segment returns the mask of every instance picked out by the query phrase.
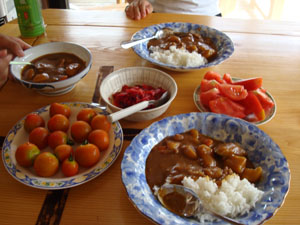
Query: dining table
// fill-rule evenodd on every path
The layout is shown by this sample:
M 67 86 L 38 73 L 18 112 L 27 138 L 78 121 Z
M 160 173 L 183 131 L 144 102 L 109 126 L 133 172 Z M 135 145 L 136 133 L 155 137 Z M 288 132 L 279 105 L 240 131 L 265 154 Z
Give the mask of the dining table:
M 276 101 L 277 109 L 274 118 L 267 123 L 259 126 L 279 146 L 289 165 L 291 176 L 289 191 L 282 205 L 276 212 L 265 224 L 300 224 L 300 85 L 300 22 L 234 19 L 208 16 L 180 14 L 153 13 L 141 20 L 130 20 L 122 11 L 53 9 L 43 9 L 42 13 L 46 27 L 44 35 L 31 38 L 23 38 L 20 33 L 17 19 L 7 23 L 0 27 L 0 33 L 11 36 L 19 37 L 32 46 L 55 41 L 72 42 L 85 46 L 92 52 L 92 67 L 88 73 L 70 92 L 56 96 L 46 96 L 24 87 L 17 82 L 11 79 L 0 89 L 0 145 L 1 147 L 7 134 L 16 123 L 29 113 L 54 102 L 80 102 L 91 103 L 96 89 L 99 70 L 109 68 L 110 72 L 124 68 L 138 66 L 155 68 L 164 71 L 174 78 L 178 87 L 178 94 L 166 112 L 157 118 L 147 121 L 135 122 L 124 120 L 119 121 L 123 131 L 124 140 L 121 152 L 115 161 L 106 171 L 96 178 L 75 187 L 57 190 L 48 190 L 36 188 L 23 184 L 12 177 L 1 162 L 0 169 L 0 224 L 27 225 L 31 224 L 42 225 L 51 224 L 68 225 L 72 224 L 89 225 L 154 224 L 152 220 L 140 213 L 138 209 L 132 203 L 122 182 L 121 164 L 124 153 L 134 137 L 142 130 L 154 122 L 170 116 L 199 111 L 194 102 L 193 97 L 194 91 L 201 82 L 205 73 L 211 70 L 221 74 L 228 73 L 233 77 L 245 78 L 258 77 L 263 77 L 263 87 L 270 92 Z M 120 42 L 131 39 L 134 33 L 149 26 L 167 22 L 186 22 L 204 25 L 214 28 L 226 34 L 232 40 L 234 47 L 234 52 L 231 57 L 220 64 L 215 66 L 186 72 L 168 70 L 157 66 L 141 58 L 131 49 L 121 49 Z

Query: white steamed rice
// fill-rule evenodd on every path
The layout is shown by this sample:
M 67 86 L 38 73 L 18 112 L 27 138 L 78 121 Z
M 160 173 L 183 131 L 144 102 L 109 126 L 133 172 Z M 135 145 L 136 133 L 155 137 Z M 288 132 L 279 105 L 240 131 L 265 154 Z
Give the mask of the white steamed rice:
M 195 181 L 191 177 L 186 177 L 182 180 L 183 185 L 193 190 L 200 198 L 206 207 L 222 215 L 228 216 L 233 218 L 246 213 L 252 208 L 254 207 L 256 202 L 260 200 L 264 192 L 258 189 L 246 179 L 240 180 L 239 176 L 235 174 L 227 176 L 222 182 L 222 184 L 219 188 L 216 183 L 207 177 L 201 177 Z M 212 218 L 206 214 L 198 214 L 198 218 L 202 221 Z
M 195 67 L 203 65 L 207 63 L 207 59 L 202 56 L 202 55 L 197 53 L 195 51 L 191 53 L 184 48 L 180 48 L 180 49 L 176 48 L 176 46 L 171 46 L 168 50 L 164 50 L 160 48 L 157 46 L 151 46 L 150 49 L 153 53 L 150 53 L 150 57 L 154 59 L 163 63 L 178 66 Z

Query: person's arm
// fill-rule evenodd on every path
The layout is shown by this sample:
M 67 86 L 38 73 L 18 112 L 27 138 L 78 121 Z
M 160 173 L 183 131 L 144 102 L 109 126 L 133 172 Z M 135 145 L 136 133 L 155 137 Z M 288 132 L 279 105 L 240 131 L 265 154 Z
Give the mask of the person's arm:
M 15 37 L 5 36 L 7 35 L 0 34 L 0 87 L 2 87 L 6 82 L 9 72 L 9 62 L 16 56 L 22 57 L 24 54 L 23 50 L 30 48 L 31 46 L 26 43 L 20 39 Z
M 153 12 L 153 8 L 151 4 L 146 0 L 128 0 L 129 5 L 125 8 L 125 12 L 128 18 L 129 17 L 130 19 L 139 20 L 145 18 L 147 15 Z

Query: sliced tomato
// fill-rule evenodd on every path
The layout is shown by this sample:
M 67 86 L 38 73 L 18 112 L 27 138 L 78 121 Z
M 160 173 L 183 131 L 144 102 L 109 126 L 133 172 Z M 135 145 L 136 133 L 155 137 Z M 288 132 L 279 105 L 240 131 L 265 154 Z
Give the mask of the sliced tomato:
M 249 90 L 247 91 L 256 90 L 257 88 L 261 88 L 263 80 L 261 77 L 258 77 L 254 78 L 239 80 L 232 83 L 238 85 L 243 85 L 245 89 Z
M 221 75 L 218 73 L 213 71 L 209 71 L 204 75 L 204 79 L 211 80 L 215 80 L 219 82 L 219 83 L 223 83 L 224 81 L 222 79 Z
M 262 106 L 257 96 L 252 92 L 248 92 L 248 94 L 246 98 L 240 102 L 245 108 L 245 112 L 247 115 L 253 113 L 254 113 L 259 121 L 265 119 L 265 111 Z
M 225 81 L 225 83 L 230 84 L 232 84 L 233 83 L 231 75 L 229 73 L 225 73 L 223 76 L 223 81 Z
M 265 110 L 267 110 L 273 107 L 275 103 L 272 100 L 266 93 L 259 88 L 259 89 L 254 90 L 253 92 L 258 98 L 262 106 Z
M 220 97 L 220 92 L 217 88 L 213 88 L 211 89 L 200 93 L 200 98 L 202 105 L 207 106 L 209 106 L 209 101 L 213 100 L 219 97 Z
M 219 98 L 212 100 L 209 103 L 209 107 L 212 112 L 217 113 L 225 114 L 231 116 L 240 118 L 244 118 L 246 116 L 244 112 L 245 108 L 241 105 L 238 103 L 237 103 L 226 97 L 219 97 Z
M 231 99 L 231 100 L 238 101 L 246 98 L 248 94 L 247 90 L 243 88 L 245 87 L 241 85 L 225 84 L 225 83 L 223 84 L 218 84 L 218 88 L 222 94 L 222 95 L 227 97 Z
M 200 88 L 201 92 L 204 92 L 213 88 L 216 88 L 219 83 L 220 82 L 218 82 L 215 80 L 211 80 L 203 79 L 201 82 Z

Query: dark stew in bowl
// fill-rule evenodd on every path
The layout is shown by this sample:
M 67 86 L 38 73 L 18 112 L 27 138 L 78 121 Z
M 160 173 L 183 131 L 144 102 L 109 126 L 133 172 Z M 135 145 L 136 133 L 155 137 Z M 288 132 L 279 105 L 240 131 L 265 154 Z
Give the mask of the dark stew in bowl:
M 21 73 L 21 77 L 23 80 L 37 83 L 54 82 L 67 79 L 77 74 L 83 70 L 86 66 L 86 62 L 77 56 L 73 54 L 69 53 L 60 53 L 55 53 L 44 55 L 30 62 L 35 66 L 29 65 L 25 66 Z

